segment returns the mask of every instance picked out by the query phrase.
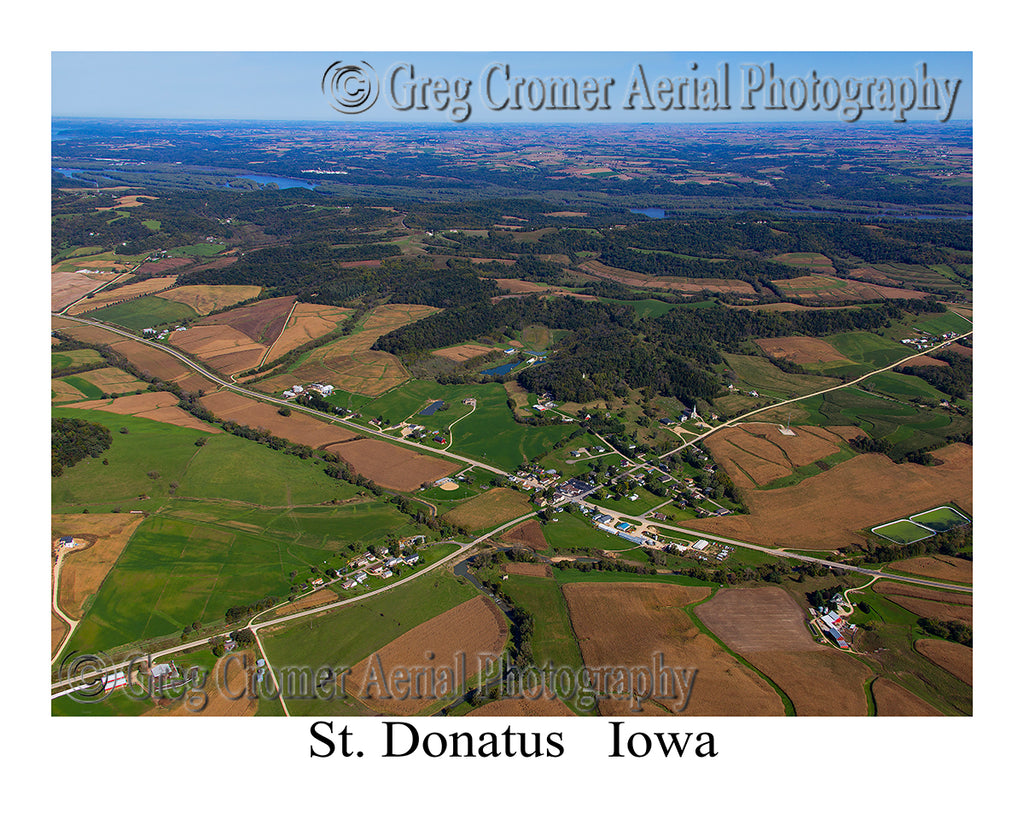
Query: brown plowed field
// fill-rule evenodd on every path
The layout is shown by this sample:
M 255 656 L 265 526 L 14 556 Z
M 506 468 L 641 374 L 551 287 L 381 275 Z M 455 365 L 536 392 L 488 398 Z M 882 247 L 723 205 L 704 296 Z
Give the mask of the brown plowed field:
M 893 594 L 969 607 L 973 605 L 973 597 L 969 594 L 959 593 L 939 590 L 926 587 L 887 581 L 882 581 L 872 585 L 872 591 L 888 596 Z
M 706 597 L 712 590 L 704 587 L 687 587 L 664 583 L 571 583 L 561 587 L 569 609 L 572 627 L 579 643 L 583 659 L 599 692 L 613 693 L 614 687 L 595 675 L 595 669 L 651 667 L 656 655 L 663 654 L 665 667 L 676 669 L 699 669 L 692 685 L 689 702 L 682 714 L 698 716 L 756 715 L 781 715 L 784 711 L 783 704 L 771 686 L 754 672 L 739 663 L 696 626 L 683 607 Z M 665 691 L 642 709 L 644 714 L 665 715 L 684 705 L 684 694 Z M 598 707 L 601 715 L 632 714 L 628 698 L 613 697 L 601 700 Z
M 907 361 L 904 365 L 909 367 L 918 366 L 930 366 L 949 367 L 949 363 L 926 355 L 921 355 Z
M 143 263 L 137 271 L 138 275 L 154 275 L 186 266 L 192 263 L 192 260 L 188 258 L 169 257 L 155 261 Z
M 973 606 L 956 605 L 902 594 L 890 594 L 884 595 L 888 599 L 920 617 L 932 618 L 945 621 L 956 620 L 963 622 L 969 625 L 973 624 Z
M 255 674 L 255 654 L 251 651 L 233 653 L 218 659 L 203 689 L 207 697 L 205 706 L 196 710 L 191 710 L 186 701 L 157 706 L 141 716 L 167 716 L 180 717 L 197 716 L 220 717 L 243 717 L 256 715 L 259 700 L 244 694 L 250 684 L 250 678 Z
M 550 565 L 537 563 L 511 562 L 503 565 L 503 571 L 510 575 L 534 577 L 553 577 L 553 572 Z
M 763 485 L 792 473 L 797 467 L 809 464 L 839 451 L 833 434 L 822 432 L 819 428 L 797 426 L 792 428 L 796 435 L 783 435 L 775 424 L 756 423 L 725 429 L 706 439 L 707 447 L 715 459 L 739 487 L 751 488 L 755 485 Z
M 136 298 L 172 287 L 176 281 L 177 276 L 169 276 L 165 277 L 156 277 L 134 282 L 112 289 L 108 288 L 96 294 L 93 298 L 87 299 L 73 306 L 67 311 L 69 315 L 77 315 L 96 310 L 114 303 Z
M 874 697 L 878 716 L 942 716 L 941 712 L 904 688 L 889 680 L 879 677 L 872 684 L 872 693 Z
M 233 328 L 253 341 L 263 345 L 273 344 L 281 333 L 289 313 L 296 300 L 296 296 L 285 296 L 260 301 L 203 319 L 198 325 L 219 325 Z
M 973 358 L 973 347 L 964 346 L 959 343 L 955 343 L 947 346 L 945 349 L 949 352 L 951 352 L 971 358 Z
M 823 275 L 809 275 L 785 280 L 778 280 L 774 283 L 785 293 L 804 299 L 827 301 L 869 300 L 876 299 L 905 299 L 924 298 L 928 295 L 922 291 L 872 284 L 864 282 Z
M 851 361 L 822 339 L 799 336 L 778 338 L 758 339 L 754 341 L 765 353 L 772 357 L 783 358 L 798 364 L 837 362 Z
M 531 519 L 522 523 L 500 535 L 501 541 L 517 546 L 523 546 L 537 550 L 546 550 L 549 545 L 544 536 L 542 527 L 537 520 Z
M 260 360 L 267 349 L 265 345 L 257 343 L 240 331 L 230 326 L 214 325 L 195 325 L 186 330 L 172 333 L 169 339 L 174 345 L 184 351 L 196 356 L 214 368 L 224 373 L 234 374 L 255 366 Z
M 581 264 L 580 268 L 599 278 L 613 280 L 628 286 L 677 291 L 687 293 L 698 293 L 704 291 L 754 294 L 753 286 L 744 281 L 720 278 L 692 279 L 680 277 L 656 277 L 607 265 L 595 260 L 589 260 Z
M 434 355 L 448 359 L 460 363 L 479 356 L 492 352 L 495 348 L 477 344 L 461 344 L 454 346 L 434 351 Z
M 238 302 L 258 296 L 263 287 L 252 285 L 187 285 L 177 287 L 160 294 L 161 298 L 185 304 L 191 307 L 200 315 L 205 315 L 216 310 L 222 309 Z
M 143 200 L 155 200 L 157 197 L 146 195 L 126 195 L 118 198 L 116 205 L 105 207 L 97 207 L 96 211 L 106 211 L 115 210 L 119 208 L 134 207 L 144 204 Z
M 274 435 L 293 442 L 319 448 L 329 444 L 351 440 L 358 436 L 355 432 L 345 427 L 334 425 L 297 411 L 286 417 L 279 414 L 276 407 L 224 390 L 200 398 L 201 403 L 218 417 L 257 429 L 265 429 Z
M 768 651 L 751 654 L 746 658 L 776 683 L 791 698 L 798 716 L 866 716 L 868 709 L 863 684 L 871 675 L 871 671 L 863 664 L 844 653 L 822 647 L 821 651 Z
M 926 556 L 897 561 L 890 564 L 889 568 L 903 572 L 967 585 L 973 583 L 973 562 L 954 557 L 940 556 Z
M 101 399 L 80 403 L 77 408 L 99 410 L 118 414 L 135 416 L 211 433 L 220 433 L 220 429 L 196 418 L 178 406 L 178 398 L 171 392 L 147 392 L 139 395 L 124 396 L 114 399 Z
M 323 605 L 338 601 L 338 597 L 331 589 L 323 588 L 307 596 L 286 605 L 275 611 L 275 616 L 282 616 L 308 610 Z
M 85 398 L 84 394 L 72 385 L 59 379 L 51 379 L 51 391 L 53 394 L 51 398 L 51 403 L 63 403 L 71 401 L 75 401 Z
M 53 515 L 50 520 L 53 539 L 63 536 L 71 536 L 91 542 L 87 548 L 74 550 L 63 558 L 59 583 L 58 602 L 63 612 L 73 619 L 80 619 L 83 614 L 82 608 L 87 598 L 98 591 L 107 574 L 117 560 L 137 527 L 144 519 L 144 515 L 132 514 L 75 514 L 71 515 Z
M 365 317 L 360 331 L 313 350 L 301 365 L 287 373 L 273 375 L 259 382 L 260 389 L 269 392 L 277 392 L 289 388 L 292 384 L 329 383 L 343 390 L 369 396 L 377 396 L 409 379 L 408 373 L 398 359 L 390 354 L 369 349 L 381 335 L 436 312 L 437 308 L 420 305 L 394 305 L 378 306 Z
M 284 329 L 267 354 L 266 361 L 273 361 L 300 346 L 335 331 L 353 311 L 351 309 L 325 305 L 296 303 Z
M 927 638 L 916 641 L 915 649 L 929 660 L 969 685 L 973 685 L 973 648 L 944 640 Z
M 109 394 L 125 393 L 147 388 L 150 384 L 139 380 L 122 370 L 111 367 L 105 367 L 78 374 L 79 377 L 93 384 L 101 390 Z
M 494 488 L 461 504 L 450 512 L 444 515 L 444 519 L 462 527 L 471 532 L 496 526 L 502 523 L 530 512 L 533 508 L 526 497 L 517 491 L 509 488 Z
M 804 613 L 793 597 L 777 586 L 746 589 L 722 589 L 712 599 L 695 608 L 698 617 L 734 650 L 746 656 L 750 652 L 774 650 L 809 651 L 823 650 L 822 646 L 814 641 L 807 627 Z
M 863 454 L 838 464 L 828 471 L 805 479 L 795 486 L 769 490 L 745 489 L 743 493 L 751 514 L 690 521 L 689 526 L 700 531 L 771 546 L 785 546 L 808 549 L 833 549 L 864 540 L 858 532 L 882 521 L 897 519 L 953 500 L 969 513 L 972 508 L 972 449 L 968 444 L 956 443 L 935 451 L 934 456 L 944 462 L 940 465 L 895 464 L 881 454 Z
M 454 668 L 457 675 L 461 669 L 470 679 L 479 672 L 480 664 L 497 657 L 504 648 L 509 632 L 507 621 L 492 601 L 480 595 L 424 622 L 389 643 L 369 657 L 356 664 L 346 682 L 346 691 L 369 707 L 393 714 L 406 716 L 416 714 L 445 695 L 464 688 L 467 679 L 449 680 L 449 691 L 444 691 L 441 673 L 445 668 Z M 396 669 L 436 669 L 437 678 L 442 680 L 438 688 L 432 688 L 427 674 L 419 691 L 412 689 L 404 698 L 399 691 L 392 691 L 390 699 L 383 697 L 381 686 L 372 684 L 371 669 L 379 675 L 377 679 L 390 679 Z M 465 655 L 464 664 L 459 658 Z
M 404 492 L 414 491 L 426 482 L 432 482 L 456 471 L 460 466 L 428 455 L 418 454 L 386 442 L 373 439 L 360 439 L 324 447 L 329 451 L 337 454 L 359 473 L 383 487 Z
M 104 282 L 109 281 L 117 277 L 118 273 L 92 274 L 83 274 L 71 271 L 65 272 L 51 273 L 51 311 L 58 311 L 80 298 Z
M 534 698 L 525 696 L 521 697 L 514 697 L 493 701 L 468 712 L 466 716 L 501 717 L 568 717 L 576 715 L 563 702 L 551 696 L 545 692 Z

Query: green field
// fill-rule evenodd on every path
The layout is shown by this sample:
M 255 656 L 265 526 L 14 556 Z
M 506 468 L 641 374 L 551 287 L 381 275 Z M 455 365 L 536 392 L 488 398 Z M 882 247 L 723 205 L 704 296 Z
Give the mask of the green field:
M 144 296 L 128 301 L 91 311 L 85 314 L 90 318 L 112 323 L 131 329 L 140 330 L 166 323 L 196 318 L 198 314 L 188 305 L 153 296 Z
M 97 399 L 103 397 L 103 391 L 81 376 L 73 375 L 64 377 L 60 380 L 68 384 L 76 389 L 89 399 Z
M 85 349 L 51 353 L 51 370 L 60 370 L 68 367 L 94 363 L 101 364 L 104 360 L 97 350 Z
M 913 350 L 895 341 L 867 332 L 847 332 L 824 338 L 842 355 L 856 362 L 872 365 L 876 368 L 887 366 L 912 354 Z
M 950 506 L 944 506 L 938 508 L 910 516 L 909 520 L 923 525 L 937 532 L 943 532 L 971 522 L 969 518 Z
M 656 299 L 651 299 L 629 300 L 603 297 L 598 300 L 605 303 L 624 305 L 630 307 L 636 311 L 641 318 L 655 317 L 656 318 L 664 315 L 679 306 Z
M 391 591 L 320 616 L 302 619 L 293 624 L 261 631 L 261 637 L 269 659 L 278 673 L 281 668 L 350 667 L 412 628 L 476 596 L 477 592 L 471 585 L 444 571 L 435 571 Z M 316 700 L 289 699 L 289 712 L 299 716 L 342 712 L 345 704 Z
M 738 390 L 746 392 L 753 390 L 768 396 L 780 398 L 789 398 L 834 386 L 839 383 L 836 379 L 818 376 L 785 373 L 764 357 L 732 354 L 722 354 L 735 378 L 732 383 Z
M 913 326 L 925 332 L 941 335 L 947 332 L 953 332 L 959 334 L 970 331 L 973 326 L 971 322 L 956 313 L 950 311 L 930 318 L 915 318 L 912 322 Z
M 565 551 L 573 551 L 581 549 L 594 549 L 622 551 L 630 548 L 634 545 L 623 539 L 595 528 L 589 520 L 583 518 L 580 513 L 571 513 L 563 509 L 557 513 L 558 521 L 543 524 L 543 535 L 551 547 Z
M 170 250 L 167 255 L 172 257 L 195 256 L 212 256 L 222 252 L 227 246 L 222 244 L 202 243 L 198 243 L 191 245 L 177 247 Z
M 910 400 L 921 398 L 932 398 L 938 400 L 942 400 L 949 397 L 919 377 L 889 371 L 876 374 L 860 383 L 864 388 L 874 392 L 884 393 L 899 399 Z
M 900 520 L 872 528 L 872 532 L 891 541 L 901 544 L 910 544 L 934 535 L 932 530 L 916 524 L 908 520 Z

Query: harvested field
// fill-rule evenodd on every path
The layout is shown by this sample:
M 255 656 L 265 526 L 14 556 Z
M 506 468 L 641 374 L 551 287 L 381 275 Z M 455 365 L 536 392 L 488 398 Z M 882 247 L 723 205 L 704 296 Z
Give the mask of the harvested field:
M 895 582 L 881 581 L 872 585 L 872 590 L 885 596 L 898 595 L 925 600 L 929 600 L 969 607 L 973 605 L 973 596 L 965 593 L 959 593 Z
M 227 307 L 241 301 L 256 297 L 260 294 L 262 287 L 253 285 L 187 285 L 171 289 L 161 294 L 162 298 L 188 305 L 201 316 Z
M 369 657 L 356 664 L 346 682 L 346 692 L 356 697 L 368 707 L 398 715 L 408 716 L 418 713 L 445 696 L 463 688 L 467 680 L 444 675 L 445 669 L 452 669 L 457 676 L 462 670 L 469 679 L 475 676 L 484 664 L 498 656 L 504 648 L 509 632 L 507 621 L 494 603 L 480 595 L 424 622 L 389 643 Z M 378 675 L 376 679 L 390 679 L 395 669 L 425 669 L 419 690 L 411 682 L 408 696 L 403 698 L 396 690 L 389 699 L 371 674 L 371 670 Z M 430 684 L 430 669 L 435 669 L 436 687 Z
M 257 698 L 246 695 L 234 696 L 251 689 L 256 665 L 254 651 L 243 651 L 226 655 L 218 660 L 206 682 L 204 690 L 207 698 L 204 707 L 193 710 L 189 708 L 187 699 L 179 702 L 174 701 L 158 702 L 154 708 L 141 716 L 164 716 L 185 717 L 189 716 L 224 717 L 243 717 L 255 715 L 259 702 Z
M 155 275 L 179 268 L 187 266 L 192 263 L 192 259 L 175 257 L 169 257 L 154 261 L 144 262 L 137 271 L 137 275 Z
M 837 362 L 853 362 L 841 354 L 833 347 L 822 339 L 799 336 L 762 339 L 756 339 L 755 343 L 768 355 L 777 358 L 782 358 L 798 364 Z
M 859 532 L 884 520 L 893 520 L 918 511 L 954 501 L 969 513 L 972 507 L 972 449 L 968 444 L 956 443 L 935 451 L 935 457 L 942 460 L 942 464 L 928 467 L 910 463 L 896 464 L 883 455 L 863 454 L 838 464 L 829 470 L 807 478 L 794 486 L 770 490 L 744 489 L 743 494 L 751 513 L 747 515 L 689 521 L 689 527 L 709 533 L 779 547 L 783 546 L 815 550 L 833 549 L 865 540 Z
M 200 403 L 220 418 L 257 429 L 265 429 L 272 434 L 296 443 L 303 444 L 316 448 L 323 448 L 328 445 L 353 440 L 358 434 L 348 428 L 326 422 L 296 410 L 288 417 L 279 414 L 276 407 L 226 390 L 202 397 Z
M 505 698 L 488 703 L 469 712 L 466 716 L 503 717 L 564 717 L 575 716 L 573 712 L 561 701 L 546 692 L 535 692 L 529 692 L 529 696 Z
M 254 367 L 262 358 L 267 349 L 265 345 L 257 343 L 240 331 L 230 326 L 212 325 L 196 325 L 186 330 L 172 333 L 169 339 L 177 348 L 196 356 L 213 368 L 229 375 Z
M 516 562 L 511 562 L 503 565 L 502 570 L 509 575 L 513 575 L 533 577 L 553 577 L 553 572 L 551 566 L 547 564 Z
M 386 442 L 372 439 L 360 439 L 324 447 L 329 451 L 336 453 L 359 473 L 383 487 L 403 492 L 413 491 L 425 483 L 430 483 L 456 471 L 460 465 L 427 455 L 418 454 Z
M 72 536 L 77 540 L 84 540 L 89 544 L 86 548 L 74 550 L 63 557 L 61 567 L 58 603 L 62 611 L 74 620 L 81 619 L 87 599 L 98 592 L 109 571 L 117 560 L 137 527 L 145 518 L 141 514 L 74 514 L 51 516 L 51 531 L 54 539 L 63 536 Z
M 282 616 L 315 608 L 327 604 L 338 601 L 338 597 L 331 589 L 323 588 L 309 595 L 287 604 L 279 609 L 275 609 L 275 616 Z
M 296 300 L 296 296 L 285 296 L 260 301 L 203 319 L 197 325 L 216 325 L 230 327 L 261 345 L 269 345 L 274 343 L 284 328 L 286 320 Z
M 889 680 L 879 677 L 872 684 L 872 691 L 876 704 L 876 711 L 878 716 L 942 716 L 941 712 L 904 688 Z
M 778 280 L 774 283 L 783 292 L 802 299 L 826 301 L 836 301 L 859 300 L 864 301 L 880 299 L 905 299 L 924 298 L 928 295 L 923 291 L 874 284 L 824 275 L 810 275 L 783 280 Z
M 920 366 L 929 366 L 948 367 L 949 363 L 926 355 L 921 355 L 908 360 L 903 366 L 913 367 Z
M 747 589 L 722 589 L 710 600 L 697 607 L 695 611 L 699 618 L 732 648 L 745 656 L 750 652 L 774 650 L 811 651 L 822 649 L 809 632 L 803 610 L 787 592 L 777 586 Z
M 885 595 L 886 598 L 920 617 L 932 618 L 944 621 L 956 620 L 972 626 L 973 620 L 973 609 L 971 605 L 958 605 L 902 594 L 889 593 Z
M 748 423 L 739 427 L 727 428 L 706 439 L 706 445 L 716 461 L 723 467 L 738 487 L 749 488 L 767 484 L 774 480 L 790 475 L 795 469 L 839 452 L 835 435 L 825 432 L 820 427 L 792 426 L 795 435 L 783 435 L 776 424 Z
M 453 361 L 460 363 L 471 359 L 494 351 L 497 348 L 476 344 L 462 344 L 438 350 L 434 350 L 434 355 Z
M 935 555 L 908 559 L 894 562 L 889 565 L 890 569 L 917 575 L 963 584 L 971 584 L 973 580 L 973 562 L 959 558 Z
M 494 488 L 461 504 L 444 516 L 445 520 L 460 526 L 471 532 L 493 527 L 532 511 L 532 506 L 524 495 L 515 490 L 507 488 Z
M 631 287 L 654 288 L 689 293 L 699 293 L 705 291 L 753 294 L 754 290 L 751 284 L 744 281 L 720 278 L 691 279 L 680 277 L 656 277 L 606 265 L 594 259 L 581 263 L 580 268 L 599 278 L 612 280 Z
M 112 304 L 151 294 L 173 287 L 176 281 L 176 276 L 150 278 L 130 283 L 120 287 L 105 289 L 91 298 L 74 305 L 68 311 L 68 315 L 77 315 L 99 309 Z
M 64 381 L 56 379 L 51 380 L 52 403 L 61 403 L 77 401 L 86 397 L 82 392 L 72 385 Z
M 98 410 L 119 414 L 146 418 L 183 427 L 211 433 L 220 433 L 220 429 L 197 418 L 178 406 L 178 397 L 169 392 L 147 392 L 139 395 L 131 395 L 113 399 L 102 399 L 80 403 L 77 408 Z
M 821 646 L 815 651 L 765 651 L 746 655 L 747 659 L 776 683 L 791 698 L 798 716 L 866 716 L 868 711 L 863 683 L 873 674 L 866 666 L 844 653 Z
M 114 273 L 85 273 L 71 272 L 56 272 L 51 274 L 51 311 L 59 311 L 82 297 L 99 286 L 116 278 L 120 274 Z
M 951 352 L 971 358 L 973 358 L 973 347 L 968 347 L 958 343 L 948 345 L 945 349 L 946 351 Z
M 772 260 L 789 266 L 813 269 L 820 273 L 835 273 L 835 269 L 830 259 L 822 254 L 810 252 L 787 253 L 772 257 Z
M 145 204 L 142 200 L 154 200 L 158 197 L 147 195 L 126 195 L 120 197 L 116 200 L 117 204 L 105 207 L 97 207 L 96 211 L 106 211 L 115 210 L 120 208 L 135 207 Z
M 503 533 L 499 536 L 502 541 L 511 545 L 520 546 L 542 551 L 548 549 L 548 544 L 544 536 L 542 527 L 536 519 L 530 519 Z
M 351 309 L 326 305 L 295 303 L 284 329 L 267 353 L 266 361 L 273 361 L 300 346 L 337 330 L 353 311 Z
M 664 667 L 699 669 L 691 687 L 688 706 L 681 688 L 646 703 L 642 713 L 663 716 L 687 705 L 681 713 L 694 716 L 731 715 L 781 715 L 784 711 L 783 704 L 771 686 L 754 672 L 739 663 L 708 636 L 699 630 L 683 607 L 706 597 L 712 589 L 660 583 L 570 583 L 562 587 L 574 632 L 597 691 L 612 695 L 616 693 L 614 681 L 602 679 L 596 670 L 617 667 L 651 667 L 656 655 L 663 655 Z M 599 701 L 599 711 L 604 716 L 632 714 L 627 691 L 627 697 L 615 696 Z
M 405 381 L 409 376 L 401 362 L 394 355 L 369 349 L 381 335 L 436 312 L 437 308 L 421 305 L 388 304 L 375 308 L 364 319 L 361 327 L 357 332 L 318 348 L 308 354 L 302 364 L 286 373 L 276 374 L 260 381 L 258 387 L 266 392 L 278 392 L 298 383 L 304 384 L 316 382 L 330 383 L 343 390 L 369 396 L 377 396 Z
M 106 367 L 79 373 L 78 377 L 93 384 L 102 391 L 111 394 L 133 392 L 137 390 L 145 390 L 150 384 L 139 380 L 122 370 L 111 367 Z
M 915 649 L 928 659 L 951 674 L 969 685 L 973 685 L 973 648 L 944 640 L 927 638 L 915 641 Z

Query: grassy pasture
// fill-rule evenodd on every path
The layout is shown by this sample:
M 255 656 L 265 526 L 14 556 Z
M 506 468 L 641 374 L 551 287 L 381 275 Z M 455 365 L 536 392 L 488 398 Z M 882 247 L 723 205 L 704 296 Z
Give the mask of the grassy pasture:
M 914 351 L 899 343 L 868 332 L 848 332 L 827 337 L 826 340 L 843 355 L 857 362 L 872 365 L 877 368 L 890 365 L 911 354 Z
M 88 312 L 86 315 L 90 318 L 108 322 L 139 331 L 145 328 L 167 323 L 195 318 L 199 315 L 188 305 L 154 296 L 142 296 L 142 297 Z
M 83 394 L 87 399 L 97 399 L 103 396 L 103 391 L 92 383 L 81 376 L 77 375 L 73 375 L 59 379 L 73 387 Z
M 175 247 L 168 252 L 168 256 L 174 257 L 193 256 L 200 256 L 204 257 L 217 255 L 226 249 L 226 245 L 211 243 L 199 243 L 191 245 Z
M 837 383 L 835 379 L 817 376 L 786 373 L 763 357 L 731 354 L 722 354 L 730 369 L 735 375 L 734 386 L 741 391 L 754 391 L 775 397 L 789 398 L 833 386 Z
M 51 370 L 58 370 L 73 366 L 96 363 L 98 364 L 104 361 L 101 355 L 95 350 L 87 348 L 86 349 L 74 350 L 62 352 L 55 352 L 51 353 Z

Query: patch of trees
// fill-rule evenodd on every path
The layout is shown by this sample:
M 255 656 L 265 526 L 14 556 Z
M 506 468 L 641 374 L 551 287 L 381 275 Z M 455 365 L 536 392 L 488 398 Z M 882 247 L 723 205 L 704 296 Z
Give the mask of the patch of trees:
M 87 457 L 98 457 L 112 445 L 112 436 L 110 430 L 101 425 L 74 418 L 52 418 L 51 423 L 51 474 L 54 478 L 62 475 L 65 468 L 69 468 Z
M 277 598 L 272 596 L 267 596 L 263 598 L 247 605 L 238 605 L 229 607 L 225 614 L 225 622 L 229 625 L 231 625 L 251 617 L 274 606 L 279 602 Z M 231 639 L 235 639 L 233 635 Z
M 830 602 L 833 597 L 838 594 L 842 594 L 843 590 L 843 586 L 835 586 L 825 589 L 815 590 L 806 594 L 807 599 L 810 606 L 816 609 L 830 607 Z
M 972 394 L 973 374 L 973 365 L 972 358 L 953 352 L 946 351 L 929 355 L 934 358 L 946 362 L 949 366 L 905 366 L 898 368 L 898 372 L 916 376 L 926 381 L 940 391 L 958 399 L 964 399 Z
M 939 638 L 962 644 L 969 647 L 973 646 L 973 631 L 971 626 L 958 620 L 951 620 L 945 621 L 933 618 L 923 618 L 918 619 L 918 625 L 930 634 Z

